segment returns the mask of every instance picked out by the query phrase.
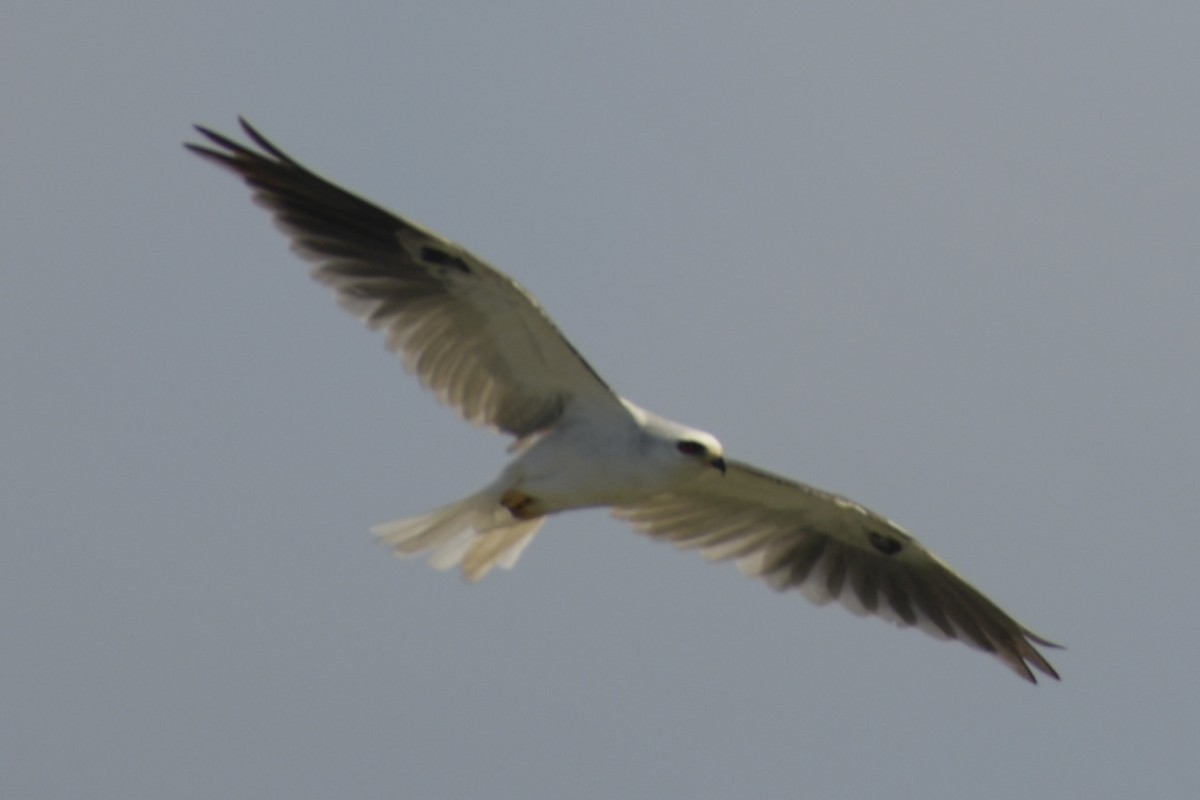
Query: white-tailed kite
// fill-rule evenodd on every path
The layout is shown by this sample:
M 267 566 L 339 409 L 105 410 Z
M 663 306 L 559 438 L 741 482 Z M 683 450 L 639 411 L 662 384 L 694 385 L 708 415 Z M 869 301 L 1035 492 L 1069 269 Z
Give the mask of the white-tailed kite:
M 1058 674 L 1033 644 L 1057 646 L 1026 629 L 893 522 L 849 500 L 725 458 L 715 436 L 652 414 L 614 393 L 563 336 L 535 300 L 513 280 L 457 244 L 339 188 L 297 163 L 242 120 L 242 126 L 258 151 L 197 125 L 208 143 L 187 148 L 240 176 L 253 189 L 255 201 L 269 209 L 299 255 L 314 263 L 313 277 L 335 290 L 341 305 L 387 336 L 387 344 L 437 397 L 469 421 L 513 435 L 515 456 L 492 483 L 465 498 L 425 515 L 376 526 L 372 531 L 398 555 L 429 554 L 430 563 L 441 570 L 457 566 L 470 581 L 479 580 L 495 566 L 511 568 L 549 514 L 570 509 L 605 506 L 644 534 L 716 560 L 735 559 L 742 570 L 780 590 L 794 588 L 820 605 L 835 600 L 857 614 L 874 614 L 901 626 L 915 626 L 938 638 L 958 639 L 998 657 L 1025 680 L 1037 683 L 1030 666 L 1055 679 Z

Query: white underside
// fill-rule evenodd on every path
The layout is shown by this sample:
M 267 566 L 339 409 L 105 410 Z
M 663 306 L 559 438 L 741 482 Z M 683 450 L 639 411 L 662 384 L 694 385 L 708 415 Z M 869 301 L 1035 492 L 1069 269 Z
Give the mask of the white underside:
M 473 495 L 424 515 L 382 524 L 371 529 L 380 541 L 402 557 L 428 553 L 430 565 L 441 570 L 458 566 L 469 580 L 480 580 L 494 567 L 512 568 L 549 514 L 571 509 L 632 504 L 690 480 L 712 468 L 706 462 L 682 456 L 675 447 L 680 435 L 707 435 L 650 415 L 627 403 L 630 414 L 564 417 L 559 426 L 530 441 L 491 484 Z M 514 490 L 530 498 L 533 519 L 517 519 L 501 502 L 501 497 Z

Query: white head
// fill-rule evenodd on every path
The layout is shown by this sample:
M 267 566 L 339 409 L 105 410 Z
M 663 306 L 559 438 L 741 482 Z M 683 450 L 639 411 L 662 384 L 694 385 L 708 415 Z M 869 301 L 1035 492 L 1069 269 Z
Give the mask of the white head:
M 625 405 L 629 408 L 659 452 L 669 454 L 665 457 L 679 464 L 689 471 L 694 464 L 697 473 L 715 469 L 724 474 L 726 467 L 721 443 L 711 434 L 661 417 L 625 401 Z

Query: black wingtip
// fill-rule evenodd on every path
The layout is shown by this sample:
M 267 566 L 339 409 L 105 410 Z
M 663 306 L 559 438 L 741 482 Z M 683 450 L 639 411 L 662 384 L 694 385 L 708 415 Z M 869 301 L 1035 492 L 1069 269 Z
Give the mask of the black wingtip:
M 208 127 L 198 124 L 193 124 L 194 130 L 209 142 L 200 144 L 189 142 L 184 143 L 185 148 L 203 157 L 228 164 L 241 158 L 262 159 L 262 154 Z M 263 151 L 278 161 L 293 166 L 298 166 L 296 162 L 264 136 L 243 116 L 239 115 L 238 121 L 245 134 Z
M 194 153 L 206 158 L 223 162 L 229 162 L 233 160 L 239 155 L 254 155 L 251 151 L 237 142 L 211 129 L 199 124 L 193 124 L 194 130 L 207 140 L 208 144 L 202 143 L 184 142 L 184 147 Z M 214 145 L 220 149 L 215 149 L 209 145 Z
M 291 165 L 298 166 L 296 162 L 263 135 L 243 116 L 239 115 L 238 121 L 242 129 L 251 140 L 262 149 L 280 161 Z

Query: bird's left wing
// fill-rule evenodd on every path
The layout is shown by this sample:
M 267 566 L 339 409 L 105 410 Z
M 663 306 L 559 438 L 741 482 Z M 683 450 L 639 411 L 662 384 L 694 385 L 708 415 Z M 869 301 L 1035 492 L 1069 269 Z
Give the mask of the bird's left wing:
M 208 139 L 207 145 L 187 144 L 188 149 L 234 172 L 254 189 L 256 200 L 271 211 L 280 227 L 291 237 L 295 251 L 314 263 L 313 277 L 334 289 L 344 307 L 388 335 L 388 347 L 403 356 L 406 366 L 443 401 L 468 420 L 524 438 L 554 425 L 563 416 L 586 406 L 588 413 L 628 414 L 626 407 L 561 333 L 537 303 L 517 282 L 451 241 L 387 211 L 323 179 L 288 156 L 243 120 L 242 127 L 259 149 L 253 149 L 198 125 L 196 129 Z
M 958 639 L 998 657 L 1022 678 L 1037 683 L 1030 666 L 1056 679 L 1056 671 L 1033 645 L 1056 646 L 1022 626 L 896 524 L 847 499 L 730 460 L 725 476 L 706 476 L 676 490 L 613 512 L 640 532 L 683 549 L 696 549 L 711 560 L 735 559 L 746 574 L 761 577 L 778 590 L 795 588 L 820 605 L 834 600 L 858 614 L 874 614 L 901 626 L 915 626 L 938 638 Z

